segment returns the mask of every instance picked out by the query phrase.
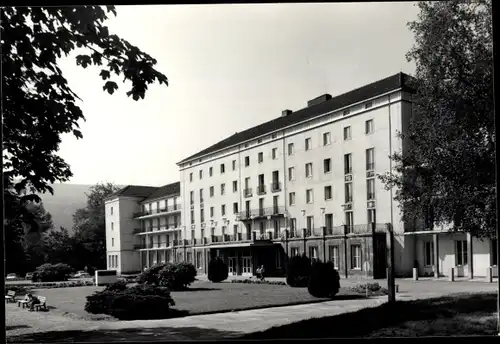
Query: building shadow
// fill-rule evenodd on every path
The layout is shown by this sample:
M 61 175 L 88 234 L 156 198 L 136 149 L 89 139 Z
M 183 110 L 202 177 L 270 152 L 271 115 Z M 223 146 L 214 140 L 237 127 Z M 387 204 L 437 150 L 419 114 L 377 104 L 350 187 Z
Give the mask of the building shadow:
M 102 330 L 84 331 L 80 330 L 64 331 L 54 331 L 37 333 L 8 337 L 6 341 L 10 343 L 17 342 L 28 343 L 41 342 L 45 343 L 60 342 L 98 342 L 109 341 L 118 342 L 122 341 L 135 342 L 168 341 L 197 340 L 205 340 L 232 339 L 240 337 L 243 333 L 232 331 L 221 331 L 213 329 L 207 329 L 195 327 L 172 328 L 166 327 L 159 328 L 135 328 L 111 330 Z
M 371 333 L 382 329 L 394 327 L 410 321 L 426 321 L 430 322 L 459 315 L 464 316 L 475 313 L 490 314 L 496 311 L 496 293 L 481 293 L 471 295 L 459 294 L 436 298 L 411 301 L 398 301 L 393 304 L 385 303 L 377 307 L 361 309 L 359 311 L 326 317 L 304 320 L 299 322 L 271 328 L 267 330 L 245 335 L 239 338 L 252 340 L 261 339 L 329 338 L 336 337 L 344 338 L 367 337 Z
M 188 292 L 205 291 L 214 291 L 221 290 L 220 288 L 216 288 L 200 287 L 196 288 L 196 287 L 194 288 L 188 288 L 184 290 L 181 291 L 184 292 Z

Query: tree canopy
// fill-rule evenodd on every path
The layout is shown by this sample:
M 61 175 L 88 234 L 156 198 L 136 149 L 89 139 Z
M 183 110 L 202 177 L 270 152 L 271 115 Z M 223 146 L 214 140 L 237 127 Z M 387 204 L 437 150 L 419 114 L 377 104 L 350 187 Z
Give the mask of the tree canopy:
M 416 63 L 416 79 L 419 86 L 414 98 L 411 119 L 408 132 L 400 134 L 409 149 L 403 155 L 401 151 L 391 157 L 395 163 L 395 173 L 380 176 L 388 188 L 396 187 L 396 198 L 402 207 L 404 219 L 423 229 L 432 228 L 436 225 L 447 224 L 457 231 L 466 231 L 478 236 L 492 236 L 496 227 L 495 144 L 493 82 L 492 0 L 482 0 L 470 1 L 453 1 L 419 2 L 420 13 L 417 20 L 407 24 L 415 36 L 415 44 L 407 55 L 408 60 Z

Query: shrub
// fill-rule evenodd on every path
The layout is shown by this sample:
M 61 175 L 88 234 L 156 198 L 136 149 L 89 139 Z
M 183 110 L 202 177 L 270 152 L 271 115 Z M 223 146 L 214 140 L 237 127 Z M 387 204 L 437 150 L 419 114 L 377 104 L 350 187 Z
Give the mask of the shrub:
M 13 291 L 17 294 L 24 294 L 26 293 L 28 289 L 26 286 L 14 285 L 5 285 L 5 288 L 6 292 L 9 291 Z
M 159 271 L 158 276 L 158 285 L 165 286 L 174 291 L 186 289 L 190 284 L 194 282 L 197 273 L 196 269 L 193 264 L 184 262 L 181 263 L 173 264 L 168 263 Z
M 311 267 L 311 262 L 309 258 L 304 255 L 299 256 L 295 256 L 290 259 L 287 264 L 287 275 L 286 280 L 287 284 L 293 287 L 307 287 L 308 280 L 310 275 Z
M 141 273 L 136 279 L 137 283 L 142 284 L 158 284 L 159 275 L 159 271 L 163 269 L 167 264 L 155 264 Z
M 215 283 L 221 282 L 227 279 L 228 277 L 228 267 L 220 257 L 216 257 L 216 258 L 211 260 L 208 265 L 208 280 Z
M 122 291 L 126 289 L 127 287 L 127 282 L 122 280 L 117 281 L 117 282 L 107 285 L 105 289 L 111 291 Z
M 35 272 L 33 273 L 32 282 L 48 282 L 63 281 L 67 281 L 72 269 L 69 265 L 61 263 L 56 264 L 44 264 L 36 268 Z
M 235 283 L 252 284 L 260 284 L 279 285 L 286 285 L 286 283 L 282 281 L 272 281 L 266 280 L 260 281 L 262 280 L 255 280 L 245 279 L 243 280 L 231 280 L 231 283 Z
M 87 297 L 87 301 L 85 305 L 85 311 L 92 314 L 105 314 L 110 315 L 122 320 L 156 319 L 169 317 L 172 313 L 170 307 L 175 305 L 168 288 L 151 285 L 139 285 L 121 290 L 111 290 L 107 288 L 97 292 Z
M 315 261 L 312 266 L 308 284 L 308 291 L 312 296 L 317 297 L 331 297 L 335 296 L 338 292 L 340 287 L 340 277 L 338 273 L 334 268 L 333 263 L 330 261 L 325 263 L 320 261 Z

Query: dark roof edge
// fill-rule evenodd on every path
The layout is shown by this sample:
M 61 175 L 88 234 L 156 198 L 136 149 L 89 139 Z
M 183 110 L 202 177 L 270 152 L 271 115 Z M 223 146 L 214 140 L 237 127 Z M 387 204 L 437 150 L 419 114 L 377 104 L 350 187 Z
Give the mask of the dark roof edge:
M 347 106 L 346 106 L 333 109 L 319 115 L 285 126 L 279 128 L 271 131 L 267 131 L 261 135 L 257 135 L 245 140 L 239 141 L 218 149 L 201 154 L 200 153 L 207 149 L 202 150 L 176 163 L 179 166 L 184 163 L 201 158 L 208 155 L 239 145 L 245 142 L 253 140 L 261 136 L 269 135 L 270 133 L 281 130 L 285 128 L 291 127 L 317 119 L 327 115 L 333 112 L 338 111 Z M 345 97 L 352 92 L 356 91 L 369 86 L 375 85 L 391 78 L 398 77 L 398 85 L 392 90 L 384 92 L 362 99 L 355 101 L 348 105 L 349 106 L 365 101 L 369 99 L 381 96 L 381 95 L 399 91 L 400 90 L 410 88 L 405 81 L 405 78 L 412 79 L 413 77 L 405 73 L 400 72 L 390 76 L 362 86 L 353 89 L 333 97 L 331 100 L 336 100 L 340 98 Z M 244 131 L 250 130 L 263 124 L 273 121 L 274 119 L 270 120 L 270 121 L 262 123 L 250 128 L 245 129 Z M 307 107 L 294 111 L 295 112 L 306 110 L 308 107 Z M 225 141 L 233 136 L 229 136 L 221 141 Z M 216 146 L 220 141 L 214 144 Z

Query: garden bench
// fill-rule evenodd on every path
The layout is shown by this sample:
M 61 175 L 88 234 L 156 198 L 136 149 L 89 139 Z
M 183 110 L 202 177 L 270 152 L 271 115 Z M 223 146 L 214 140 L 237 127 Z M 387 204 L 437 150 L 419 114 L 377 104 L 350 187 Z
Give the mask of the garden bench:
M 7 295 L 5 295 L 5 299 L 6 303 L 10 302 L 14 302 L 16 301 L 15 298 L 16 292 L 12 290 L 9 290 L 7 293 Z
M 41 302 L 38 304 L 34 305 L 35 311 L 38 311 L 42 309 L 43 307 L 43 310 L 48 310 L 47 306 L 46 305 L 46 297 L 42 296 L 39 296 L 38 299 Z
M 22 308 L 25 308 L 25 305 L 27 305 L 29 301 L 29 299 L 27 295 L 24 296 L 26 297 L 22 300 L 19 300 L 17 301 L 18 305 L 19 308 L 22 304 Z

